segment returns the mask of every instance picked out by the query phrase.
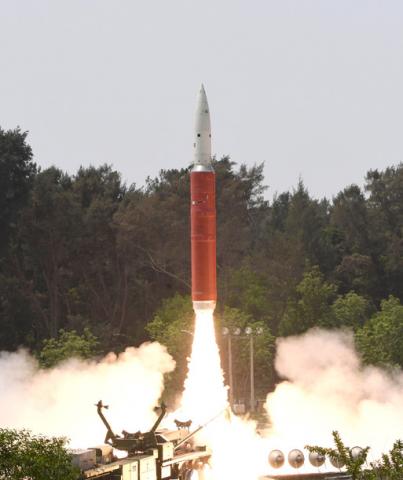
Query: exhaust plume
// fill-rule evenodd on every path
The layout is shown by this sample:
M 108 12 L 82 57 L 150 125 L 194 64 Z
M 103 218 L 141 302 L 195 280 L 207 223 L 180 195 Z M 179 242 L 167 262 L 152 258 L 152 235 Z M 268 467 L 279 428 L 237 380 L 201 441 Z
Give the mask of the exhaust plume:
M 149 429 L 156 417 L 153 410 L 162 392 L 164 374 L 172 371 L 176 364 L 164 347 L 157 343 L 145 343 L 138 348 L 130 347 L 118 355 L 110 353 L 99 362 L 71 359 L 49 370 L 40 369 L 36 360 L 27 352 L 23 350 L 12 353 L 0 352 L 0 425 L 4 428 L 27 428 L 38 434 L 64 436 L 70 438 L 72 447 L 88 447 L 101 444 L 105 436 L 105 429 L 98 416 L 94 404 L 100 399 L 111 408 L 107 413 L 112 426 L 118 434 L 123 429 L 133 431 Z
M 332 430 L 338 430 L 343 440 L 349 446 L 371 446 L 369 459 L 377 459 L 384 452 L 391 448 L 394 441 L 402 437 L 403 427 L 403 371 L 397 370 L 388 372 L 379 368 L 363 365 L 354 347 L 354 340 L 352 332 L 328 331 L 314 329 L 301 336 L 279 339 L 277 345 L 276 369 L 281 376 L 287 379 L 278 385 L 273 393 L 268 395 L 265 407 L 268 413 L 272 425 L 270 434 L 278 439 L 280 446 L 292 443 L 294 448 L 302 448 L 307 444 L 325 446 L 333 446 L 331 434 Z
M 188 373 L 185 382 L 183 395 L 181 401 L 180 414 L 192 419 L 197 424 L 202 424 L 223 411 L 228 406 L 227 397 L 227 389 L 224 384 L 224 379 L 220 361 L 219 350 L 216 342 L 214 324 L 213 310 L 202 310 L 196 311 L 195 322 L 195 329 L 193 339 L 192 352 L 191 356 L 188 360 Z

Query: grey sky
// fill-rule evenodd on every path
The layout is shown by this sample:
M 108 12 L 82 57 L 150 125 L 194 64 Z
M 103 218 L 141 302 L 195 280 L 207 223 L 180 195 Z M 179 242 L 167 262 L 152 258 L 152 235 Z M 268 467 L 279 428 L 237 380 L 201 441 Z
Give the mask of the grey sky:
M 0 0 L 0 126 L 11 129 L 18 125 L 30 132 L 29 139 L 38 162 L 43 168 L 53 164 L 72 173 L 81 165 L 112 163 L 128 183 L 143 184 L 146 175 L 155 176 L 161 168 L 178 168 L 191 162 L 193 114 L 200 81 L 205 83 L 212 116 L 213 150 L 218 156 L 228 153 L 238 163 L 265 162 L 266 183 L 270 185 L 269 195 L 295 186 L 300 175 L 314 196 L 330 196 L 352 182 L 361 184 L 368 168 L 382 168 L 403 161 L 403 1 L 319 0 L 198 0 L 126 0 Z

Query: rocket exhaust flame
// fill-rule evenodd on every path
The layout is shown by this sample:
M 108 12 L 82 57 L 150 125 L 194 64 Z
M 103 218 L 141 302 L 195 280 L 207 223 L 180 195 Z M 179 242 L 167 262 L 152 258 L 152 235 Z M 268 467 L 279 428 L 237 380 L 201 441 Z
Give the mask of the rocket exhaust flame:
M 241 419 L 230 413 L 228 401 L 228 390 L 224 383 L 223 373 L 221 368 L 219 352 L 215 336 L 213 310 L 196 310 L 195 327 L 192 351 L 188 366 L 188 373 L 184 386 L 184 390 L 179 414 L 185 418 L 192 418 L 196 424 L 201 424 L 212 418 L 217 416 L 217 412 L 223 412 L 201 432 L 200 440 L 208 445 L 212 452 L 209 469 L 204 472 L 206 478 L 221 480 L 256 480 L 258 476 L 267 473 L 268 468 L 267 455 L 270 450 L 265 443 L 256 433 L 256 422 Z
M 220 363 L 219 350 L 216 341 L 215 335 L 213 314 L 212 310 L 198 310 L 196 313 L 194 337 L 191 356 L 189 360 L 188 369 L 188 374 L 184 386 L 184 390 L 181 403 L 181 412 L 184 418 L 191 418 L 195 424 L 202 424 L 222 411 L 228 406 L 227 397 L 227 389 L 224 385 L 224 378 Z

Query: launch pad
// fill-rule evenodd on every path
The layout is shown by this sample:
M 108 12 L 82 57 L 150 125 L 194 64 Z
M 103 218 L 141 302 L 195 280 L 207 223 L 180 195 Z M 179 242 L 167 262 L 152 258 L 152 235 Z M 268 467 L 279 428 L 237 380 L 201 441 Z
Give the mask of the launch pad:
M 160 407 L 161 412 L 150 431 L 143 433 L 139 431 L 135 433 L 122 432 L 122 436 L 115 434 L 102 410 L 109 408 L 100 402 L 96 405 L 98 415 L 106 428 L 105 445 L 85 450 L 72 452 L 73 464 L 79 468 L 82 479 L 127 480 L 209 480 L 205 472 L 210 468 L 209 464 L 211 452 L 206 446 L 198 445 L 194 439 L 195 435 L 209 423 L 215 420 L 217 416 L 194 430 L 190 431 L 191 421 L 183 422 L 175 421 L 177 429 L 172 430 L 158 428 L 166 412 L 165 404 Z M 351 480 L 351 475 L 340 472 L 314 473 L 273 474 L 262 476 L 258 480 Z M 127 457 L 120 459 L 113 458 L 113 449 L 127 451 Z M 273 459 L 271 453 L 268 457 L 268 466 Z M 294 450 L 296 452 L 303 456 L 302 452 Z M 304 463 L 298 462 L 298 468 Z
M 138 455 L 115 461 L 109 464 L 100 465 L 82 472 L 82 479 L 89 479 L 118 480 L 159 480 L 164 478 L 189 480 L 192 475 L 192 468 L 188 469 L 188 473 L 183 476 L 173 477 L 172 476 L 164 477 L 158 475 L 158 461 L 154 455 Z M 326 473 L 319 473 L 301 474 L 271 475 L 259 477 L 259 480 L 351 480 L 351 476 L 345 473 L 339 472 L 330 472 Z M 190 467 L 195 459 L 191 459 L 191 453 L 188 458 L 183 460 L 188 463 L 188 467 Z M 204 477 L 200 474 L 199 479 Z

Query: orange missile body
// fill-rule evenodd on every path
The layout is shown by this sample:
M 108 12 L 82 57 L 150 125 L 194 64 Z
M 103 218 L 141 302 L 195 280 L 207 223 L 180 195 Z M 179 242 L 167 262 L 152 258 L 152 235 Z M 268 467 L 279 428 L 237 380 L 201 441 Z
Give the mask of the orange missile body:
M 216 282 L 216 219 L 215 196 L 215 173 L 212 171 L 193 171 L 191 174 L 191 254 L 192 276 L 192 300 L 197 305 L 204 306 L 199 302 L 214 302 L 214 307 L 217 299 Z

